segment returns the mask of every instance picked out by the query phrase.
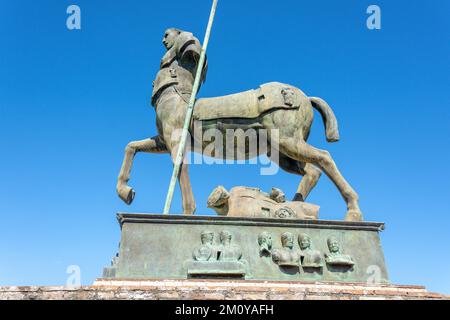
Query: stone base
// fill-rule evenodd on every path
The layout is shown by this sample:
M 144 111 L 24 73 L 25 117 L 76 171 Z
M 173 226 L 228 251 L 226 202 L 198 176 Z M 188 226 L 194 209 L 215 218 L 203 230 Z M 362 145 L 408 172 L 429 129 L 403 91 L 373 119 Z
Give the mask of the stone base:
M 362 283 L 323 283 L 259 281 L 240 280 L 236 281 L 210 280 L 117 280 L 99 279 L 91 286 L 72 289 L 65 287 L 0 287 L 0 300 L 124 300 L 367 300 L 371 299 L 378 300 L 450 299 L 450 296 L 429 292 L 422 286 L 380 285 L 370 285 Z
M 217 280 L 221 275 L 223 279 L 233 280 L 243 279 L 252 281 L 329 282 L 367 283 L 367 281 L 388 284 L 389 280 L 380 240 L 379 233 L 384 227 L 384 223 L 289 219 L 201 216 L 189 216 L 146 214 L 130 214 L 122 213 L 117 215 L 121 228 L 121 241 L 118 255 L 113 260 L 113 264 L 104 270 L 102 278 L 121 279 L 140 279 L 181 280 L 193 278 L 212 279 Z M 302 251 L 299 245 L 301 234 L 310 237 L 310 250 Z M 328 241 L 335 238 L 339 245 L 340 254 L 330 254 Z M 290 248 L 284 248 L 281 239 L 284 234 L 290 234 L 294 245 Z M 209 234 L 213 239 L 210 244 L 202 244 L 202 234 Z M 228 245 L 223 244 L 221 238 L 223 234 L 228 234 L 231 240 Z M 224 261 L 245 266 L 237 268 L 226 265 Z M 309 268 L 311 263 L 317 263 L 322 268 Z M 197 263 L 202 264 L 201 268 L 192 268 Z M 261 238 L 266 241 L 266 246 L 261 245 Z M 282 267 L 289 264 L 290 268 Z

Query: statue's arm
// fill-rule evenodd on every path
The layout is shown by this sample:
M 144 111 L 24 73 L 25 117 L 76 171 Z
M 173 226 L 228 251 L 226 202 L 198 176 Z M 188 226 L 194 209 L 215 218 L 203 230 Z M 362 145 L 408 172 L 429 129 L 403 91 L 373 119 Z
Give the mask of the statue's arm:
M 200 42 L 192 33 L 186 32 L 182 32 L 178 37 L 176 43 L 176 48 L 177 56 L 181 64 L 193 66 L 195 70 L 198 65 L 200 58 L 202 48 Z M 205 63 L 203 68 L 201 82 L 205 82 L 208 65 L 206 58 Z
M 181 60 L 186 59 L 195 58 L 198 62 L 201 52 L 201 46 L 199 41 L 192 33 L 186 32 L 182 32 L 178 37 L 176 43 L 176 49 L 177 55 Z

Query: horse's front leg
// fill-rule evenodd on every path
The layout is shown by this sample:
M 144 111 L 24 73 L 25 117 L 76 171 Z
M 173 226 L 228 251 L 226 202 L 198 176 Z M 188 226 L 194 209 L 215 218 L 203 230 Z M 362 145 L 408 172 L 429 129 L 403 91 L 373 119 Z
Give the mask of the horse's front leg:
M 189 176 L 188 171 L 188 166 L 187 164 L 183 164 L 181 168 L 181 170 L 179 178 L 180 187 L 182 195 L 183 209 L 183 214 L 188 215 L 192 215 L 195 213 L 196 207 L 195 199 L 194 198 Z
M 180 173 L 178 177 L 182 198 L 183 215 L 193 215 L 196 209 L 196 205 L 192 189 L 188 172 L 188 165 L 185 160 L 180 168 Z M 177 146 L 172 149 L 172 158 L 174 164 L 175 162 L 178 148 Z M 186 160 L 186 155 L 185 158 Z
M 156 137 L 139 141 L 135 141 L 131 142 L 126 146 L 125 151 L 125 155 L 118 179 L 117 185 L 116 189 L 119 196 L 126 204 L 130 205 L 134 199 L 135 193 L 133 189 L 127 185 L 130 178 L 130 174 L 133 162 L 134 157 L 137 152 L 156 153 L 169 153 L 164 142 L 160 136 L 156 136 Z

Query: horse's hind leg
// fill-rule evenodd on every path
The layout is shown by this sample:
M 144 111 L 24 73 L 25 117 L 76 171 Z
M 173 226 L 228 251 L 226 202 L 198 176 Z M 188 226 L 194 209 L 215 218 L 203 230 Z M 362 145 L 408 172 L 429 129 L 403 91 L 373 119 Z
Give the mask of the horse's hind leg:
M 126 146 L 125 151 L 125 155 L 118 179 L 117 185 L 116 189 L 119 196 L 127 205 L 131 204 L 134 199 L 135 193 L 133 189 L 127 185 L 129 179 L 134 157 L 137 152 L 158 153 L 169 153 L 165 145 L 160 136 L 153 137 L 154 138 L 131 142 Z
M 309 163 L 306 164 L 290 158 L 281 154 L 279 154 L 278 160 L 274 156 L 272 160 L 276 161 L 280 168 L 286 171 L 286 172 L 303 176 L 299 185 L 296 193 L 292 201 L 305 201 L 311 191 L 316 185 L 322 173 L 320 169 Z
M 316 186 L 319 179 L 322 173 L 320 169 L 309 163 L 306 163 L 304 170 L 304 174 L 296 193 L 293 201 L 305 201 L 312 189 Z
M 345 179 L 339 171 L 334 161 L 331 156 L 327 151 L 314 148 L 301 139 L 287 138 L 280 139 L 280 148 L 282 152 L 295 159 L 316 165 L 317 166 L 324 171 L 337 187 L 347 204 L 347 212 L 345 220 L 350 221 L 362 221 L 362 215 L 359 206 L 357 194 Z

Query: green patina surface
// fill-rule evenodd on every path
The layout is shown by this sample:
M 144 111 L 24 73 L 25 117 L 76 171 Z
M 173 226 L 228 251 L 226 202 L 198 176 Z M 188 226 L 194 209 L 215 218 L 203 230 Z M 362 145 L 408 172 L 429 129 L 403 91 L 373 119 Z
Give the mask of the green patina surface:
M 384 227 L 383 223 L 310 220 L 294 220 L 267 218 L 250 218 L 207 216 L 186 216 L 142 214 L 117 214 L 122 232 L 118 259 L 115 259 L 114 266 L 105 269 L 104 277 L 113 277 L 123 279 L 184 279 L 192 277 L 209 278 L 239 278 L 261 280 L 299 281 L 331 281 L 385 283 L 389 282 L 379 234 Z M 311 253 L 309 257 L 300 247 L 298 239 L 303 238 L 305 234 L 309 236 Z M 308 263 L 318 267 L 305 267 Z M 208 234 L 214 237 L 212 242 Z M 265 237 L 265 241 L 260 240 Z

